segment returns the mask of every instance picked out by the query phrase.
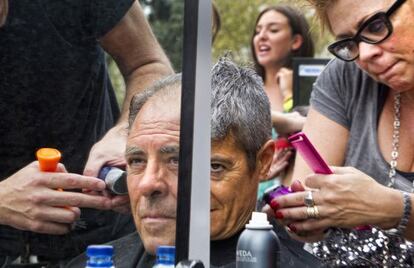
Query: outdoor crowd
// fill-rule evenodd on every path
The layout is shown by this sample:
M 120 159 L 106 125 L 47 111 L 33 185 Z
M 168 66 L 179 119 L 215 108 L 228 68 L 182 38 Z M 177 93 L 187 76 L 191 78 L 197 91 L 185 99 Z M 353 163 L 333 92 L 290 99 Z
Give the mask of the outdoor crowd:
M 288 5 L 269 6 L 258 14 L 251 38 L 251 52 L 254 69 L 239 66 L 226 56 L 221 58 L 212 66 L 211 75 L 211 267 L 235 267 L 237 240 L 254 210 L 264 210 L 281 242 L 280 267 L 414 267 L 414 222 L 412 201 L 414 186 L 414 22 L 414 0 L 307 0 L 313 7 L 323 28 L 336 38 L 327 48 L 334 56 L 314 83 L 309 107 L 292 107 L 292 58 L 297 57 L 314 57 L 314 46 L 308 23 L 301 11 Z M 175 245 L 181 101 L 181 74 L 175 72 L 153 33 L 138 1 L 134 0 L 0 0 L 0 201 L 0 267 L 85 267 L 86 257 L 83 253 L 88 245 L 109 243 L 115 247 L 115 267 L 153 267 L 157 245 Z M 329 175 L 315 174 L 287 142 L 279 142 L 299 130 L 304 132 L 334 173 Z M 103 166 L 126 168 L 128 195 L 113 195 L 107 191 L 105 183 L 96 177 Z M 125 102 L 119 110 L 107 71 L 105 51 L 115 60 L 126 82 Z M 41 147 L 59 148 L 63 157 L 55 172 L 41 172 L 33 154 Z M 264 206 L 263 191 L 279 185 L 288 186 L 292 193 L 276 197 Z M 213 30 L 220 30 L 220 12 L 213 6 Z

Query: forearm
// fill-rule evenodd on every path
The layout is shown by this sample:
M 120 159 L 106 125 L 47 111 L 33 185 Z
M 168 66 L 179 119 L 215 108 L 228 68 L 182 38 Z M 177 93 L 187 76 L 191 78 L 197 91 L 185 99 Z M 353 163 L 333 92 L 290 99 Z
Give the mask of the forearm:
M 121 115 L 117 125 L 126 124 L 128 116 L 130 102 L 133 96 L 138 93 L 142 91 L 150 86 L 158 80 L 163 77 L 169 75 L 173 73 L 172 69 L 167 59 L 160 59 L 146 64 L 138 68 L 129 74 L 125 77 L 126 85 L 126 91 L 123 103 L 121 110 Z

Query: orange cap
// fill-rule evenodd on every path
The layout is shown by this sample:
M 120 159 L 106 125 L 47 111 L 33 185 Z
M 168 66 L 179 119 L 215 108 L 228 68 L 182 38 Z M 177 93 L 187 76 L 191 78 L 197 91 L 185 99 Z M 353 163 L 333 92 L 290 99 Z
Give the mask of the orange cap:
M 48 172 L 52 172 L 56 171 L 57 167 L 58 164 L 61 158 L 61 154 L 59 150 L 52 148 L 42 148 L 38 150 L 37 149 L 36 155 L 39 162 L 39 167 L 41 171 Z

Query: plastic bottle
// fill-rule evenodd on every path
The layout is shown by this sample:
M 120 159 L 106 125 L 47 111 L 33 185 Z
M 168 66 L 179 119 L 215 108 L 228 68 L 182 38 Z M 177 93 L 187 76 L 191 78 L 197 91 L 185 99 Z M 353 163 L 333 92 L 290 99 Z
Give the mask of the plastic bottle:
M 156 260 L 155 264 L 152 268 L 174 268 L 175 266 L 175 247 L 173 246 L 158 246 L 156 252 Z
M 86 252 L 88 260 L 87 258 L 86 268 L 97 268 L 95 267 L 104 268 L 115 268 L 112 257 L 113 257 L 113 246 L 109 245 L 89 245 Z
M 237 245 L 236 258 L 236 268 L 272 268 L 279 267 L 280 251 L 280 242 L 277 236 L 273 230 L 273 226 L 268 222 L 266 213 L 253 212 L 250 222 L 246 224 L 246 228 L 239 237 Z

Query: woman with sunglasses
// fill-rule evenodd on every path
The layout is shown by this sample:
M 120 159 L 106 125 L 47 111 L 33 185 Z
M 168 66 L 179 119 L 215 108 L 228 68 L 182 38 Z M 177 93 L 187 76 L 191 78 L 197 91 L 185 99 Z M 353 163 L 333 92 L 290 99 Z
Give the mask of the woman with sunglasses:
M 325 260 L 329 266 L 414 267 L 414 251 L 412 243 L 407 241 L 414 239 L 413 193 L 414 166 L 414 1 L 410 0 L 307 0 L 315 7 L 323 25 L 338 39 L 327 48 L 338 58 L 330 62 L 315 84 L 311 101 L 311 107 L 304 127 L 304 131 L 325 160 L 331 165 L 334 175 L 314 174 L 298 156 L 293 177 L 303 179 L 290 185 L 294 193 L 273 199 L 272 206 L 275 215 L 291 232 L 298 239 L 309 242 L 320 241 L 312 247 L 313 253 Z

